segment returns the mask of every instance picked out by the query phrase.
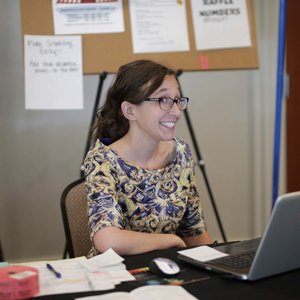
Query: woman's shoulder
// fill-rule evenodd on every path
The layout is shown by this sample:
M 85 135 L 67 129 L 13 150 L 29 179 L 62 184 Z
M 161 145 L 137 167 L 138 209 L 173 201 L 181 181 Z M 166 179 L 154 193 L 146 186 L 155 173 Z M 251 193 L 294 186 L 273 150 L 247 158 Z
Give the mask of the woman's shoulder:
M 104 144 L 101 140 L 96 140 L 94 144 L 93 144 L 88 152 L 85 157 L 84 164 L 85 173 L 89 175 L 92 171 L 97 173 L 101 171 L 101 173 L 107 174 L 118 173 L 118 160 L 116 156 L 109 146 Z
M 97 139 L 92 145 L 86 155 L 86 156 L 85 160 L 89 159 L 90 160 L 94 160 L 95 158 L 98 160 L 105 160 L 113 154 L 108 144 L 107 144 L 101 140 Z
M 191 155 L 191 153 L 190 149 L 189 144 L 185 142 L 185 141 L 180 138 L 176 137 L 175 136 L 173 140 L 176 147 L 177 152 L 185 153 L 186 154 Z
M 177 164 L 181 164 L 180 165 L 185 167 L 189 167 L 193 165 L 193 160 L 191 151 L 189 145 L 183 140 L 179 138 L 175 137 L 174 138 L 174 142 L 176 146 L 176 153 L 177 151 L 176 160 Z

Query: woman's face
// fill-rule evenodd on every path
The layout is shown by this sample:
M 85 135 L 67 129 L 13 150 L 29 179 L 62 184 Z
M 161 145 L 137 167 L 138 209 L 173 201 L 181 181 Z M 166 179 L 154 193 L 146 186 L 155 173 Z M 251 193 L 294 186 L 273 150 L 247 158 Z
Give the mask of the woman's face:
M 157 101 L 145 101 L 138 105 L 135 106 L 136 118 L 134 128 L 139 130 L 145 138 L 149 138 L 155 142 L 171 140 L 174 136 L 175 127 L 177 123 L 180 118 L 181 112 L 175 102 L 170 111 L 166 111 L 161 109 Z M 180 93 L 177 81 L 174 76 L 167 75 L 164 80 L 160 87 L 147 98 L 153 98 L 168 97 L 173 99 L 180 97 Z

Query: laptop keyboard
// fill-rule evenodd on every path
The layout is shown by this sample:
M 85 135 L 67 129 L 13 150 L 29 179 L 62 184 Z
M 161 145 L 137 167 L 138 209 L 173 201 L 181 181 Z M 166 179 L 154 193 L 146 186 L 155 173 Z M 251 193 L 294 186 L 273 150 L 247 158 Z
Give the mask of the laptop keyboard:
M 251 265 L 255 255 L 256 249 L 254 250 L 250 250 L 242 253 L 231 255 L 213 260 L 212 263 L 230 267 L 232 268 L 239 269 L 249 268 Z

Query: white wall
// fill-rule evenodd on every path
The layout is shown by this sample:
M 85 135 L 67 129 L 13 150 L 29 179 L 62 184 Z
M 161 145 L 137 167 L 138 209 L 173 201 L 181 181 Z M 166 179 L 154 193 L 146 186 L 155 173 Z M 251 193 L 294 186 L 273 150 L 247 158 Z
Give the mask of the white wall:
M 1 67 L 0 90 L 0 137 L 1 141 L 0 152 L 1 179 L 0 184 L 0 235 L 6 260 L 27 260 L 48 257 L 61 257 L 64 247 L 64 236 L 59 203 L 62 190 L 70 182 L 78 178 L 98 82 L 98 76 L 84 76 L 84 96 L 85 108 L 81 111 L 25 111 L 24 106 L 24 74 L 22 62 L 22 50 L 19 1 L 0 0 L 0 63 Z M 270 211 L 272 184 L 272 163 L 277 43 L 278 0 L 255 0 L 257 31 L 260 56 L 260 70 L 194 72 L 187 72 L 181 75 L 180 80 L 184 95 L 191 97 L 190 115 L 201 153 L 206 163 L 206 170 L 228 240 L 243 239 L 260 235 Z M 202 198 L 210 233 L 217 239 L 221 239 L 220 234 L 203 179 L 201 172 L 197 169 L 199 191 Z M 192 144 L 184 116 L 177 130 L 177 134 Z M 113 76 L 109 75 L 104 87 L 104 92 Z M 284 171 L 282 167 L 283 179 L 284 183 Z

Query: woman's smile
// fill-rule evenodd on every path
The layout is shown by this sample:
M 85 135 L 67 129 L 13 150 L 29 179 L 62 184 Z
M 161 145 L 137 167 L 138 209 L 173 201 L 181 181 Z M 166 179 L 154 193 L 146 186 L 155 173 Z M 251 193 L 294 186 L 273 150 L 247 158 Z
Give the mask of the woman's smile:
M 174 128 L 176 123 L 175 121 L 161 121 L 160 124 L 161 125 L 165 127 L 172 128 Z

